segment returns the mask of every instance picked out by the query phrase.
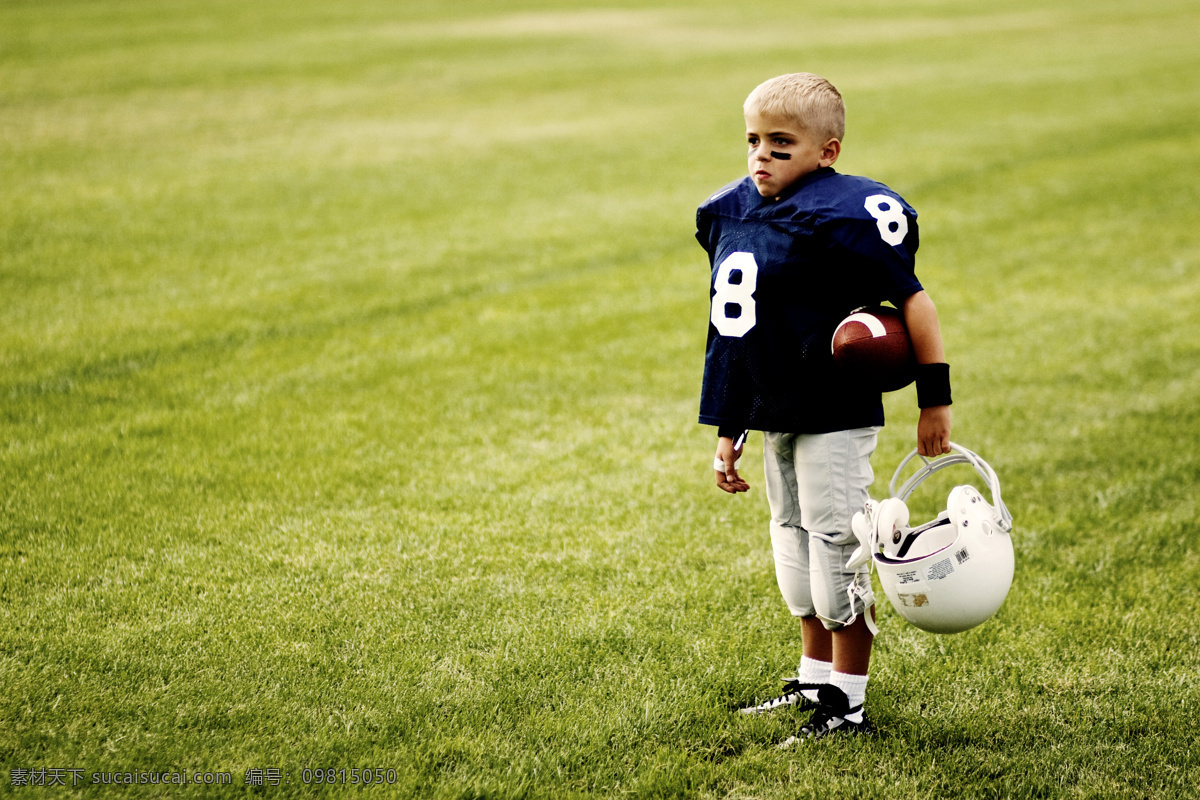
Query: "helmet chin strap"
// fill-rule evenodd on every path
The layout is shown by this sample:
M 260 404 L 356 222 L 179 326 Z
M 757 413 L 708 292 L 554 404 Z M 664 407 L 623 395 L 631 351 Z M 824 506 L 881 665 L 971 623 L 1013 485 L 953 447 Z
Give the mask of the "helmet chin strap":
M 871 607 L 875 604 L 875 598 L 868 573 L 864 576 L 866 580 L 860 581 L 857 575 L 847 588 L 847 593 L 851 611 L 850 616 L 844 620 L 832 620 L 842 628 L 848 627 L 854 624 L 858 617 L 858 613 L 854 611 L 857 602 L 861 604 L 864 621 L 872 636 L 878 635 L 879 630 L 870 612 Z
M 870 612 L 875 600 L 870 579 L 870 571 L 875 566 L 872 556 L 875 525 L 875 519 L 879 504 L 868 498 L 863 512 L 856 512 L 852 519 L 852 529 L 860 544 L 846 563 L 847 569 L 856 569 L 865 564 L 869 565 L 865 580 L 862 586 L 857 578 L 846 588 L 852 614 L 848 620 L 843 621 L 843 626 L 848 626 L 854 623 L 857 617 L 854 611 L 856 600 L 862 604 L 865 623 L 872 636 L 878 635 L 879 630 Z
M 861 545 L 853 552 L 846 564 L 846 569 L 855 569 L 865 564 L 873 564 L 874 540 L 874 519 L 879 504 L 868 497 L 863 511 L 857 512 L 852 516 L 852 530 Z
M 875 603 L 875 597 L 870 584 L 870 576 L 869 571 L 866 576 L 866 580 L 862 582 L 865 586 L 860 584 L 859 580 L 854 580 L 847 589 L 847 594 L 850 601 L 850 607 L 852 611 L 851 617 L 842 624 L 847 627 L 855 622 L 857 615 L 853 613 L 856 598 L 862 604 L 864 621 L 872 636 L 878 635 L 879 630 L 870 612 L 871 608 Z

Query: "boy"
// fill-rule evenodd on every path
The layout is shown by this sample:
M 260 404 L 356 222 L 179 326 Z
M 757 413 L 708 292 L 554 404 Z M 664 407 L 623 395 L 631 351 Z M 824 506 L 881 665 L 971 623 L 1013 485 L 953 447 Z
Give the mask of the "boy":
M 698 210 L 696 237 L 710 256 L 712 300 L 699 421 L 719 427 L 715 467 L 717 486 L 732 494 L 750 489 L 735 467 L 748 429 L 762 430 L 771 538 L 779 588 L 791 613 L 800 619 L 802 656 L 797 677 L 785 683 L 784 695 L 742 711 L 755 714 L 787 706 L 815 709 L 811 719 L 784 745 L 837 732 L 871 733 L 863 708 L 874 630 L 874 609 L 868 567 L 850 571 L 844 566 L 858 543 L 851 529 L 851 516 L 864 507 L 873 475 L 869 461 L 884 419 L 881 395 L 841 376 L 833 368 L 829 341 L 838 322 L 858 307 L 890 301 L 903 312 L 917 358 L 918 451 L 928 457 L 948 453 L 951 424 L 949 380 L 936 309 L 913 272 L 918 236 L 915 211 L 884 184 L 834 172 L 844 134 L 844 106 L 839 92 L 823 77 L 803 73 L 779 76 L 758 86 L 744 103 L 750 175 L 712 195 Z

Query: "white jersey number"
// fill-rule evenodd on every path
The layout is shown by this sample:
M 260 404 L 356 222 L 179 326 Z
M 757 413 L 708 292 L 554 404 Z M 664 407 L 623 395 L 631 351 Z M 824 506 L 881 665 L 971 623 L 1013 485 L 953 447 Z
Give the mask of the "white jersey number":
M 874 217 L 882 239 L 891 246 L 897 246 L 902 243 L 908 231 L 908 223 L 901 204 L 895 199 L 886 195 L 876 194 L 866 198 L 864 204 L 867 211 Z
M 719 265 L 714 284 L 715 293 L 712 299 L 710 320 L 722 336 L 741 338 L 756 325 L 754 293 L 757 285 L 758 265 L 752 253 L 739 251 L 731 254 Z M 739 282 L 730 282 L 737 273 Z

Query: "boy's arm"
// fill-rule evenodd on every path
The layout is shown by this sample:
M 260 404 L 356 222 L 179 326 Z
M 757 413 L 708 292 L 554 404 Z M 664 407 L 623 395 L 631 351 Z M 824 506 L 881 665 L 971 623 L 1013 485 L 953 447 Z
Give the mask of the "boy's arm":
M 944 377 L 945 385 L 943 393 L 939 388 L 938 395 L 944 394 L 945 403 L 924 405 L 921 409 L 917 432 L 917 447 L 919 455 L 933 457 L 951 452 L 949 447 L 952 419 L 949 394 L 948 369 L 944 367 L 945 357 L 936 308 L 926 292 L 918 291 L 903 301 L 902 309 L 913 346 L 920 375 L 921 365 L 944 365 L 940 368 L 925 371 Z M 920 403 L 920 377 L 918 399 Z

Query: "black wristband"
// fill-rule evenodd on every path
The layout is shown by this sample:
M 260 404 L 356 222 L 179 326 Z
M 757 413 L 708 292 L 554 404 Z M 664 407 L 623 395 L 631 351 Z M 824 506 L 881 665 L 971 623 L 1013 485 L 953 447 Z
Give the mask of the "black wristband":
M 723 438 L 728 438 L 736 440 L 746 432 L 746 428 L 743 426 L 738 426 L 731 428 L 727 426 L 718 426 L 718 437 Z
M 947 406 L 952 404 L 950 380 L 949 375 L 949 365 L 945 363 L 935 363 L 933 364 L 918 364 L 916 370 L 916 382 L 918 407 L 923 409 L 938 406 Z

